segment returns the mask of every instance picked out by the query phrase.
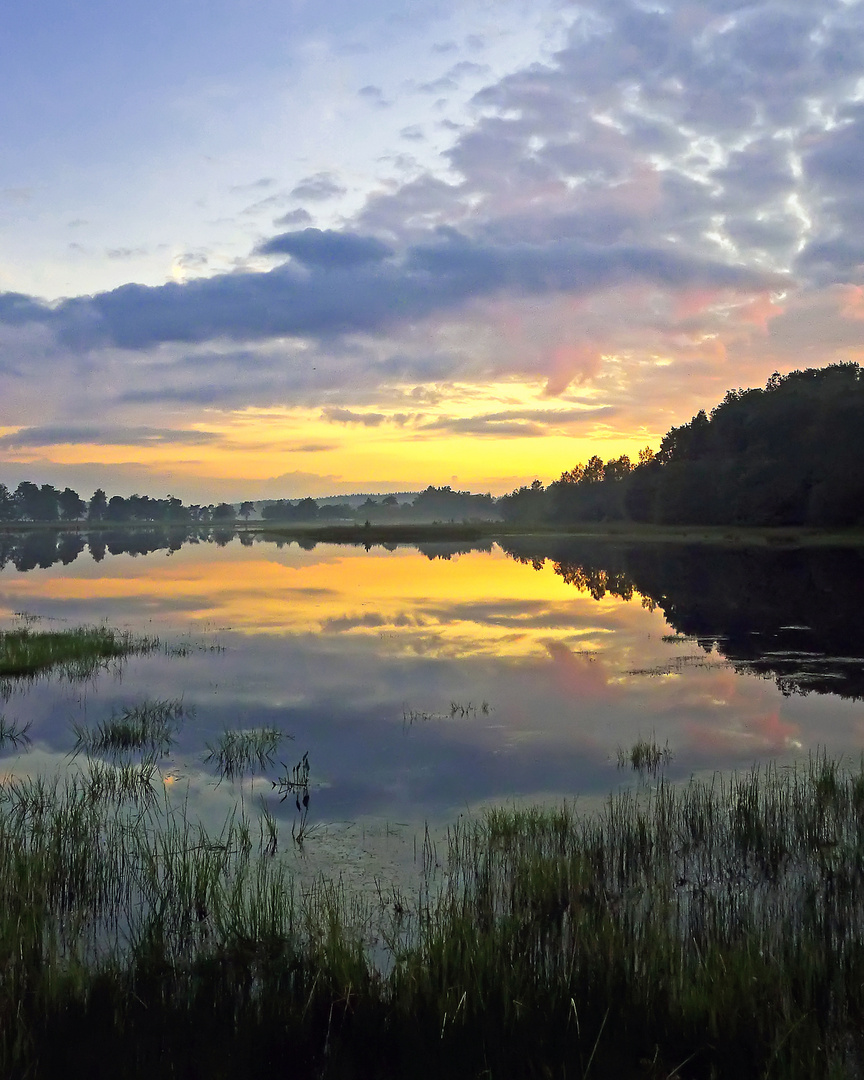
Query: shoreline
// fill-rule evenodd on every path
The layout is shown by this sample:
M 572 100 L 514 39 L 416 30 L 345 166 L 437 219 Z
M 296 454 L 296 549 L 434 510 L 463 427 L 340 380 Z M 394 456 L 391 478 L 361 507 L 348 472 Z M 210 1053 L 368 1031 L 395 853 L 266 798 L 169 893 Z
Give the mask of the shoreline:
M 685 525 L 672 526 L 626 522 L 561 525 L 519 525 L 502 522 L 453 522 L 352 524 L 274 523 L 260 521 L 215 523 L 103 522 L 0 522 L 0 536 L 39 532 L 90 534 L 119 532 L 212 533 L 247 535 L 276 540 L 296 540 L 300 542 L 360 544 L 366 545 L 495 541 L 501 538 L 523 537 L 564 538 L 613 542 L 791 549 L 809 547 L 864 547 L 864 529 L 827 529 L 792 526 L 763 527 L 716 525 L 707 526 Z

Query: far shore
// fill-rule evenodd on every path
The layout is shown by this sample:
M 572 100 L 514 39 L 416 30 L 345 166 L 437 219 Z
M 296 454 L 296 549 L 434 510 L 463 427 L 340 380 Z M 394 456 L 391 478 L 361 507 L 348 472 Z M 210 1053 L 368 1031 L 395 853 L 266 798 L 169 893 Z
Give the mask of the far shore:
M 864 547 L 864 528 L 831 529 L 785 526 L 768 528 L 731 525 L 661 525 L 626 522 L 579 523 L 568 525 L 506 523 L 501 521 L 340 524 L 330 524 L 233 520 L 215 523 L 131 521 L 121 522 L 58 521 L 48 522 L 0 522 L 0 535 L 37 531 L 84 533 L 161 530 L 178 532 L 191 530 L 254 535 L 273 540 L 364 545 L 472 542 L 517 537 L 567 537 L 613 542 L 687 544 L 741 547 L 797 548 L 806 547 Z

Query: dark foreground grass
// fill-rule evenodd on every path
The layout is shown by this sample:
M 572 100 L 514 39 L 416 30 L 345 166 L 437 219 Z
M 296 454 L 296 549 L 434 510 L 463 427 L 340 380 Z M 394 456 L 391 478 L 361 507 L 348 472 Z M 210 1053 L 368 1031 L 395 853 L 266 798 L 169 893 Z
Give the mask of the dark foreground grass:
M 813 1078 L 861 1076 L 864 1048 L 864 768 L 848 773 L 832 760 L 817 758 L 797 770 L 767 769 L 729 780 L 615 795 L 600 815 L 580 818 L 573 810 L 497 810 L 451 831 L 446 878 L 411 903 L 405 896 L 373 908 L 325 881 L 305 894 L 294 886 L 284 863 L 259 855 L 242 818 L 209 837 L 172 810 L 133 798 L 109 807 L 86 782 L 5 785 L 0 803 L 0 1073 L 4 1076 L 180 1077 L 477 1078 Z
M 43 631 L 25 627 L 19 629 L 0 631 L 0 679 L 34 678 L 49 671 L 58 671 L 70 678 L 88 678 L 107 663 L 134 654 L 151 652 L 161 647 L 158 639 L 137 637 L 131 634 L 105 627 L 81 627 L 69 630 Z

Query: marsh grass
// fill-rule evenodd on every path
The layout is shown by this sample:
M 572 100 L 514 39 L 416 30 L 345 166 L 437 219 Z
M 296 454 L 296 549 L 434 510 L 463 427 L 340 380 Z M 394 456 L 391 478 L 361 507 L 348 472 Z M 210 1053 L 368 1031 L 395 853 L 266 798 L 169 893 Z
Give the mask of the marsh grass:
M 674 756 L 667 742 L 661 748 L 653 737 L 649 739 L 640 738 L 629 748 L 617 747 L 617 765 L 618 769 L 629 768 L 641 775 L 648 775 L 655 777 L 662 768 L 671 762 Z
M 185 708 L 181 699 L 149 700 L 124 708 L 120 713 L 100 722 L 92 729 L 76 722 L 72 726 L 76 741 L 73 753 L 85 751 L 89 754 L 115 754 L 133 751 L 148 751 L 153 754 L 164 755 L 170 751 L 178 726 L 189 710 Z
M 273 765 L 283 739 L 291 738 L 275 727 L 263 727 L 243 730 L 225 730 L 216 744 L 206 743 L 205 747 L 208 752 L 204 760 L 206 764 L 214 764 L 221 778 L 232 780 L 242 777 L 256 768 L 265 769 Z
M 29 734 L 31 723 L 21 724 L 14 720 L 10 720 L 4 715 L 0 713 L 0 751 L 9 748 L 16 750 L 30 746 L 31 741 Z
M 410 727 L 414 724 L 467 718 L 476 719 L 478 715 L 488 716 L 492 711 L 492 707 L 488 701 L 484 700 L 478 705 L 471 701 L 463 702 L 451 700 L 448 711 L 444 713 L 412 708 L 403 703 L 403 727 Z
M 110 662 L 135 654 L 146 654 L 162 648 L 159 638 L 137 637 L 132 634 L 105 627 L 81 627 L 69 630 L 53 631 L 34 630 L 28 625 L 18 629 L 0 631 L 0 680 L 32 679 L 47 672 L 58 672 L 68 679 L 88 679 Z
M 245 817 L 231 816 L 219 832 L 208 833 L 167 800 L 118 807 L 88 796 L 79 783 L 34 781 L 0 784 L 0 1075 L 67 1078 L 70 1069 L 95 1077 L 290 1075 L 333 1078 L 637 1078 L 832 1078 L 860 1076 L 864 1058 L 864 772 L 819 755 L 796 769 L 769 767 L 725 779 L 615 793 L 600 812 L 584 817 L 570 807 L 493 810 L 449 830 L 446 876 L 425 882 L 414 903 L 401 893 L 363 900 L 330 880 L 300 890 L 286 861 L 267 850 L 270 826 L 263 820 L 257 852 Z
M 159 795 L 163 782 L 155 757 L 149 756 L 140 761 L 123 760 L 113 763 L 108 763 L 95 759 L 88 759 L 87 768 L 74 777 L 72 782 L 87 800 L 94 802 L 113 803 L 135 802 L 140 803 L 153 803 Z
M 299 819 L 292 824 L 292 838 L 297 845 L 302 845 L 310 830 L 308 819 L 310 800 L 310 768 L 307 751 L 289 773 L 283 762 L 284 773 L 271 783 L 272 788 L 278 791 L 282 804 L 293 794 Z

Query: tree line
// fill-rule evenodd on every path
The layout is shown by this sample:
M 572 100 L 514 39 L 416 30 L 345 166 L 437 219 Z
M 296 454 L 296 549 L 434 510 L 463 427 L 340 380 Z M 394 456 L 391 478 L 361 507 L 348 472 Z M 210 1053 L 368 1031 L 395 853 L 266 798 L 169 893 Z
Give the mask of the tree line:
M 53 522 L 74 523 L 83 521 L 116 523 L 143 522 L 158 524 L 197 524 L 226 523 L 234 520 L 238 514 L 234 506 L 224 502 L 217 505 L 184 505 L 181 500 L 170 495 L 163 499 L 153 498 L 136 494 L 126 498 L 116 495 L 109 498 L 101 488 L 94 492 L 89 501 L 85 501 L 76 491 L 68 487 L 61 491 L 49 484 L 38 485 L 29 481 L 22 481 L 13 492 L 5 485 L 0 483 L 0 522 Z M 247 518 L 254 511 L 254 503 L 241 503 L 240 514 Z
M 771 376 L 764 388 L 730 390 L 710 414 L 701 409 L 688 423 L 669 429 L 656 453 L 646 447 L 634 463 L 626 454 L 605 462 L 596 455 L 566 471 L 547 487 L 537 480 L 495 500 L 492 496 L 430 485 L 410 502 L 400 503 L 393 494 L 376 501 L 370 497 L 357 508 L 347 503 L 320 503 L 311 498 L 275 501 L 264 506 L 261 515 L 267 522 L 388 522 L 504 520 L 520 524 L 619 521 L 662 524 L 843 527 L 864 524 L 864 375 L 856 362 Z M 13 492 L 0 483 L 0 521 L 189 525 L 229 524 L 238 516 L 247 520 L 255 510 L 254 503 L 185 506 L 178 498 L 155 499 L 138 495 L 109 497 L 99 488 L 86 503 L 75 491 L 23 481 Z
M 566 472 L 546 487 L 537 480 L 497 500 L 503 518 L 515 522 L 629 521 L 660 524 L 845 527 L 864 524 L 864 375 L 857 363 L 843 363 L 781 375 L 774 373 L 762 389 L 730 390 L 709 415 L 702 409 L 686 424 L 669 429 L 656 454 L 647 447 L 633 464 L 626 455 L 605 463 L 596 456 Z
M 185 505 L 180 499 L 170 495 L 163 499 L 140 495 L 108 497 L 103 489 L 97 489 L 87 502 L 69 486 L 61 491 L 49 484 L 40 485 L 23 480 L 13 492 L 0 483 L 0 522 L 99 523 L 115 524 L 192 525 L 229 524 L 239 516 L 247 521 L 256 510 L 256 502 L 244 501 L 237 506 L 224 502 L 214 505 Z M 354 523 L 430 520 L 451 521 L 500 519 L 492 495 L 453 490 L 450 486 L 429 486 L 409 502 L 400 503 L 394 495 L 387 495 L 378 500 L 369 497 L 357 507 L 344 503 L 320 503 L 312 498 L 277 500 L 264 504 L 260 518 L 272 523 L 349 521 Z
M 377 523 L 431 521 L 497 520 L 501 517 L 491 494 L 473 494 L 467 491 L 457 491 L 448 486 L 436 487 L 430 485 L 410 502 L 400 503 L 394 495 L 388 495 L 378 500 L 369 497 L 357 507 L 341 502 L 319 504 L 315 499 L 305 498 L 297 501 L 279 500 L 264 506 L 261 512 L 262 519 L 273 522 L 328 522 L 343 521 L 355 523 Z

